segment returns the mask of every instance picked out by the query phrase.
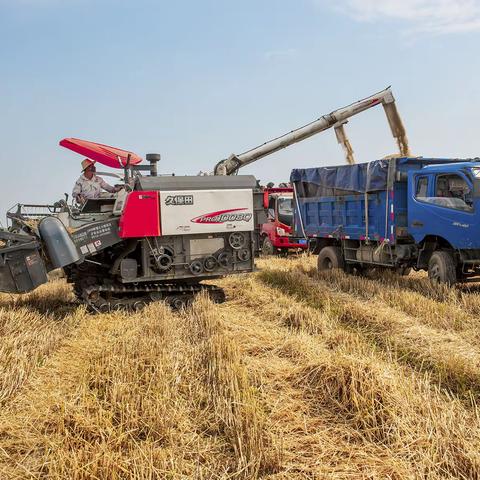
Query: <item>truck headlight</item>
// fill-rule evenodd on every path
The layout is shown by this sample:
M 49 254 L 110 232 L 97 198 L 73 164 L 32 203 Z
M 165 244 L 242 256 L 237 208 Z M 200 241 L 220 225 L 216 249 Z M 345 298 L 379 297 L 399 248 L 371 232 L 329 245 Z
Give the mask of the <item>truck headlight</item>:
M 276 230 L 278 236 L 287 236 L 287 234 L 285 230 L 286 229 L 280 228 L 282 227 L 277 227 Z

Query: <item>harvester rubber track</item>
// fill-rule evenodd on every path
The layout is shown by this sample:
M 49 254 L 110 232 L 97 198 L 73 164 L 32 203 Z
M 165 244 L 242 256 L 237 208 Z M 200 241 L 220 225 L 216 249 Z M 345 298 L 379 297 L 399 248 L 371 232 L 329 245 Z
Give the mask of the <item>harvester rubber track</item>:
M 155 301 L 165 301 L 172 309 L 177 310 L 187 307 L 192 303 L 196 295 L 203 291 L 206 292 L 210 299 L 216 303 L 223 303 L 225 300 L 225 295 L 223 289 L 214 285 L 192 284 L 194 285 L 182 284 L 145 284 L 133 286 L 129 286 L 121 284 L 113 285 L 93 285 L 81 290 L 81 293 L 76 289 L 77 297 L 88 306 L 90 311 L 98 313 L 103 313 L 122 310 L 139 311 L 149 303 Z

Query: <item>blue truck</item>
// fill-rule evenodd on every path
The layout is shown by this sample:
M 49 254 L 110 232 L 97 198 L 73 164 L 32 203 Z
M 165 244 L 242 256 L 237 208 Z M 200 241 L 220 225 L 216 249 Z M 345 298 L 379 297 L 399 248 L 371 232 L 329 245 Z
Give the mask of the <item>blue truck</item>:
M 411 269 L 427 271 L 432 282 L 452 285 L 458 282 L 474 281 L 480 274 L 480 159 L 445 159 L 420 157 L 384 159 L 360 164 L 292 170 L 291 176 L 295 197 L 294 234 L 308 239 L 310 251 L 318 255 L 318 269 L 341 268 L 348 272 L 361 272 L 373 268 L 389 268 L 406 275 Z

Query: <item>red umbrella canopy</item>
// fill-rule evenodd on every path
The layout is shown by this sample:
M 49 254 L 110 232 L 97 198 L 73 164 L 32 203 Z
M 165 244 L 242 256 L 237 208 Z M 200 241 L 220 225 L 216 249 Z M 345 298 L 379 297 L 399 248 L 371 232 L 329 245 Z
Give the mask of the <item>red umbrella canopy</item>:
M 65 138 L 58 143 L 64 147 L 102 164 L 114 168 L 122 168 L 126 166 L 129 155 L 130 157 L 129 164 L 134 165 L 139 164 L 144 159 L 135 153 L 106 145 L 74 138 Z

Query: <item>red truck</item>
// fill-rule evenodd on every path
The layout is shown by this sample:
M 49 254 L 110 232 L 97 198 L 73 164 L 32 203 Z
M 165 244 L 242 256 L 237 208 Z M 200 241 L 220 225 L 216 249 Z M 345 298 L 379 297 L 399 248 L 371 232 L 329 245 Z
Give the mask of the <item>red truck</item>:
M 262 254 L 267 255 L 271 255 L 277 253 L 286 253 L 290 250 L 305 250 L 307 247 L 307 239 L 295 238 L 291 236 L 293 216 L 293 188 L 265 188 L 263 197 L 264 207 L 267 211 L 268 221 L 261 225 L 261 246 Z

